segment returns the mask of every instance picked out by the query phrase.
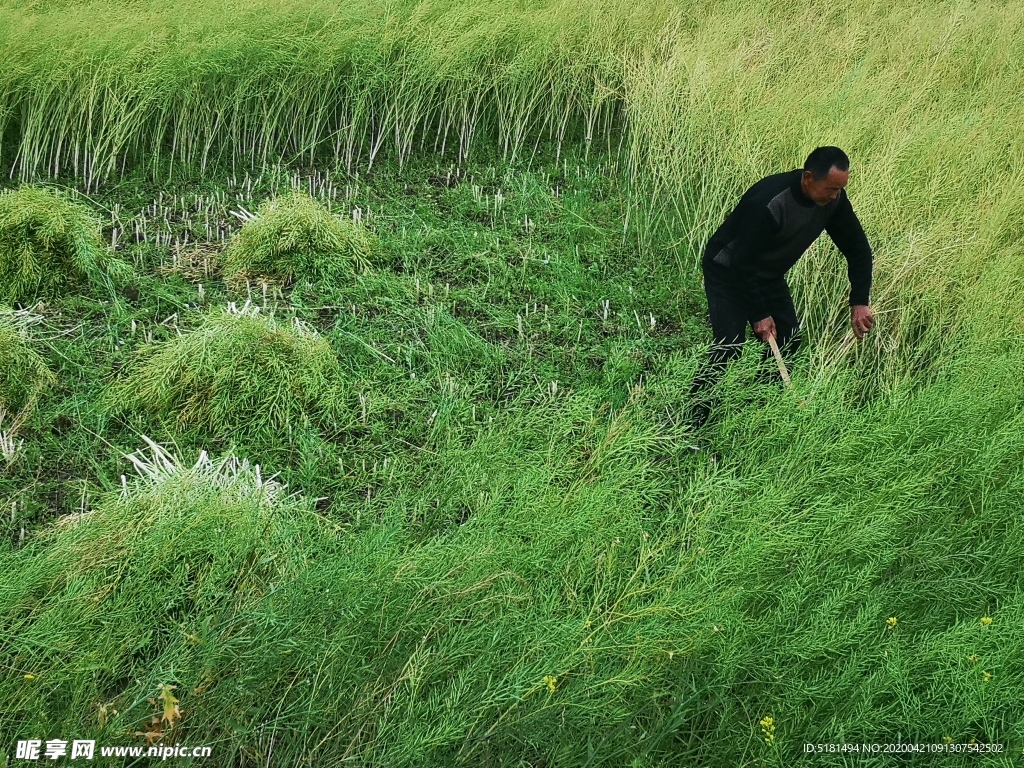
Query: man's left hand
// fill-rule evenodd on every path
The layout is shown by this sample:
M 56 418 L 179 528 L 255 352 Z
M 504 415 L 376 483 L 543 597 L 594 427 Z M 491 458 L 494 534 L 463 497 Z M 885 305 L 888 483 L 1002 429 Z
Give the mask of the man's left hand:
M 855 335 L 858 340 L 862 339 L 870 331 L 874 324 L 874 314 L 870 307 L 866 305 L 855 305 L 851 307 L 851 324 Z

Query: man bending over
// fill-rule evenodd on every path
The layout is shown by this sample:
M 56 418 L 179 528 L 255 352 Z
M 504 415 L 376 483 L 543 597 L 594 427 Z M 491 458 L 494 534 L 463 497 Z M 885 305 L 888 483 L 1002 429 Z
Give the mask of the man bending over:
M 694 427 L 701 427 L 710 413 L 707 391 L 721 377 L 728 362 L 740 354 L 748 322 L 757 338 L 766 343 L 771 335 L 785 352 L 792 355 L 800 344 L 799 323 L 785 275 L 824 230 L 847 259 L 850 286 L 851 327 L 859 340 L 873 327 L 874 317 L 868 302 L 872 279 L 872 255 L 868 240 L 845 192 L 849 176 L 849 158 L 839 147 L 820 147 L 811 152 L 802 169 L 771 175 L 753 185 L 710 239 L 704 253 L 702 265 L 713 339 L 706 363 L 695 378 L 691 390 Z

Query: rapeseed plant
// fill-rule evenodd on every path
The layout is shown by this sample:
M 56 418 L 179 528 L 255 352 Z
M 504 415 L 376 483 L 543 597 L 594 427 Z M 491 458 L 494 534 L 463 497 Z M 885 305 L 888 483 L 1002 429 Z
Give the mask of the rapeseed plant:
M 195 429 L 210 437 L 274 442 L 308 418 L 346 423 L 348 417 L 340 385 L 338 360 L 329 343 L 306 325 L 259 314 L 249 311 L 220 311 L 209 314 L 199 327 L 173 339 L 144 346 L 129 364 L 125 378 L 111 387 L 104 401 L 110 411 L 148 413 L 180 429 Z
M 12 421 L 7 427 L 7 433 L 11 438 L 29 417 L 41 397 L 58 381 L 44 359 L 34 348 L 31 338 L 20 315 L 0 306 L 0 360 L 4 361 L 0 367 L 0 411 L 11 416 Z
M 348 171 L 434 149 L 463 159 L 485 139 L 514 157 L 548 134 L 560 154 L 575 125 L 591 150 L 625 151 L 632 210 L 616 222 L 621 253 L 593 245 L 596 226 L 567 193 L 564 211 L 588 221 L 570 236 L 543 225 L 547 212 L 515 210 L 525 240 L 550 246 L 551 260 L 523 259 L 521 280 L 507 280 L 479 232 L 438 249 L 435 263 L 410 246 L 393 261 L 407 272 L 453 271 L 451 302 L 416 291 L 423 315 L 385 290 L 363 326 L 354 304 L 327 345 L 374 328 L 390 346 L 358 372 L 358 439 L 331 436 L 346 460 L 309 473 L 335 496 L 322 518 L 256 491 L 204 470 L 193 478 L 136 455 L 141 479 L 76 516 L 1 548 L 4 645 L 20 669 L 47 669 L 47 687 L 0 679 L 7 742 L 16 728 L 95 723 L 89 702 L 118 701 L 111 723 L 122 734 L 149 715 L 141 704 L 176 671 L 202 691 L 180 725 L 217 739 L 225 763 L 467 765 L 487 763 L 727 765 L 742 763 L 750 712 L 784 703 L 790 747 L 830 723 L 845 733 L 922 732 L 942 717 L 959 717 L 951 732 L 1012 728 L 1022 710 L 1019 686 L 958 685 L 960 619 L 1017 577 L 1021 540 L 1011 521 L 1022 494 L 1020 392 L 1019 172 L 1021 105 L 1003 97 L 1020 89 L 1022 7 L 1012 4 L 880 6 L 629 3 L 475 3 L 328 3 L 306 0 L 240 8 L 189 2 L 125 10 L 120 4 L 8 3 L 0 11 L 0 128 L 4 167 L 19 177 L 74 172 L 89 189 L 135 164 L 210 171 L 212 163 L 338 158 Z M 667 427 L 647 396 L 684 389 L 700 350 L 678 323 L 699 323 L 700 302 L 678 286 L 694 281 L 702 242 L 755 176 L 787 168 L 821 140 L 849 146 L 855 167 L 850 193 L 876 250 L 878 331 L 862 344 L 844 337 L 844 271 L 826 239 L 793 273 L 796 300 L 812 340 L 808 381 L 820 395 L 813 418 L 800 418 L 779 398 L 751 404 L 740 379 L 726 424 L 710 437 L 730 444 L 727 462 L 705 468 L 675 454 L 687 433 Z M 228 436 L 282 443 L 304 421 L 345 421 L 346 386 L 318 388 L 302 354 L 265 355 L 276 320 L 247 336 L 252 352 L 182 311 L 182 337 L 147 347 L 118 375 L 105 368 L 65 400 L 106 441 L 140 426 L 89 413 L 97 383 L 121 374 L 128 417 L 153 417 L 181 444 Z M 663 297 L 643 391 L 595 416 L 614 383 L 635 392 L 616 311 L 629 316 L 630 342 L 647 335 L 642 312 L 592 292 L 587 263 L 608 282 Z M 864 668 L 884 605 L 910 605 L 916 643 L 889 654 L 880 674 Z M 62 445 L 44 468 L 64 460 L 90 490 L 110 486 L 110 464 Z M 71 385 L 84 369 L 58 329 L 45 359 Z M 103 357 L 120 339 L 91 314 L 77 343 Z M 2 498 L 30 496 L 49 515 L 52 501 L 25 472 L 0 487 Z M 553 307 L 550 337 L 520 309 L 537 298 Z M 192 302 L 158 280 L 146 310 Z M 267 270 L 267 280 L 313 282 L 313 292 L 331 289 L 312 265 L 310 275 Z M 575 653 L 582 684 L 566 687 L 548 674 Z M 1012 650 L 1021 622 L 1007 620 L 985 639 Z M 554 718 L 544 697 L 518 698 L 547 685 L 568 699 Z M 580 615 L 602 615 L 584 649 L 577 642 Z M 377 482 L 378 457 L 398 458 L 395 482 Z M 167 230 L 140 243 L 143 257 L 170 246 Z M 393 401 L 386 429 L 366 402 Z M 485 266 L 478 275 L 452 269 L 451 256 Z M 1020 616 L 1020 598 L 1005 591 L 999 610 Z M 559 157 L 559 186 L 582 174 Z M 668 675 L 662 649 L 667 638 L 679 644 Z M 439 323 L 470 304 L 478 319 Z M 634 229 L 656 257 L 633 252 Z M 761 735 L 774 744 L 775 720 L 763 718 Z M 620 540 L 614 562 L 602 556 L 610 539 Z M 314 465 L 319 444 L 296 451 Z M 142 365 L 171 349 L 163 367 Z M 207 224 L 207 241 L 227 237 Z
M 292 191 L 261 205 L 253 219 L 245 223 L 234 236 L 223 254 L 224 269 L 227 279 L 234 284 L 264 280 L 286 284 L 302 278 L 311 282 L 349 281 L 370 265 L 375 239 L 364 226 L 334 215 L 315 199 L 303 191 Z
M 100 239 L 99 221 L 85 206 L 72 200 L 65 194 L 50 188 L 25 185 L 14 191 L 0 191 L 0 301 L 28 303 L 39 298 L 69 293 L 82 281 L 104 289 L 108 296 L 113 295 L 112 277 L 118 280 L 127 279 L 129 272 L 127 265 L 109 256 Z

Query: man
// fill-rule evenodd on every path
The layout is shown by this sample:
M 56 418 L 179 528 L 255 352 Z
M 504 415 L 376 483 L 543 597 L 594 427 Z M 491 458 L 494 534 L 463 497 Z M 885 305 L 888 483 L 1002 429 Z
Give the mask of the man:
M 721 376 L 728 362 L 740 354 L 748 322 L 757 338 L 766 343 L 772 335 L 783 350 L 792 355 L 800 344 L 799 323 L 785 275 L 824 230 L 847 259 L 850 288 L 851 325 L 858 340 L 871 330 L 875 320 L 868 301 L 872 278 L 872 255 L 868 240 L 844 190 L 849 178 L 849 158 L 840 148 L 828 146 L 813 150 L 802 168 L 766 177 L 750 188 L 708 242 L 702 263 L 713 341 L 706 363 L 694 380 L 690 393 L 695 427 L 702 426 L 710 413 L 707 391 Z

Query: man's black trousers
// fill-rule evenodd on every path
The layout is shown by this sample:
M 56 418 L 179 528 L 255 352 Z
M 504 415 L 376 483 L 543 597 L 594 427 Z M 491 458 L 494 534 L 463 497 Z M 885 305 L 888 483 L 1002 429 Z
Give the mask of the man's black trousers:
M 741 353 L 748 324 L 748 315 L 737 278 L 730 268 L 716 263 L 705 256 L 702 266 L 710 322 L 712 327 L 713 341 L 704 365 L 694 378 L 690 394 L 694 425 L 698 427 L 705 422 L 713 405 L 710 393 L 711 389 L 724 373 L 727 363 Z M 760 286 L 767 308 L 776 325 L 776 339 L 782 351 L 787 354 L 793 354 L 800 345 L 799 324 L 789 287 L 784 277 L 773 279 L 761 279 Z M 770 349 L 766 344 L 763 355 L 766 360 L 772 357 Z

